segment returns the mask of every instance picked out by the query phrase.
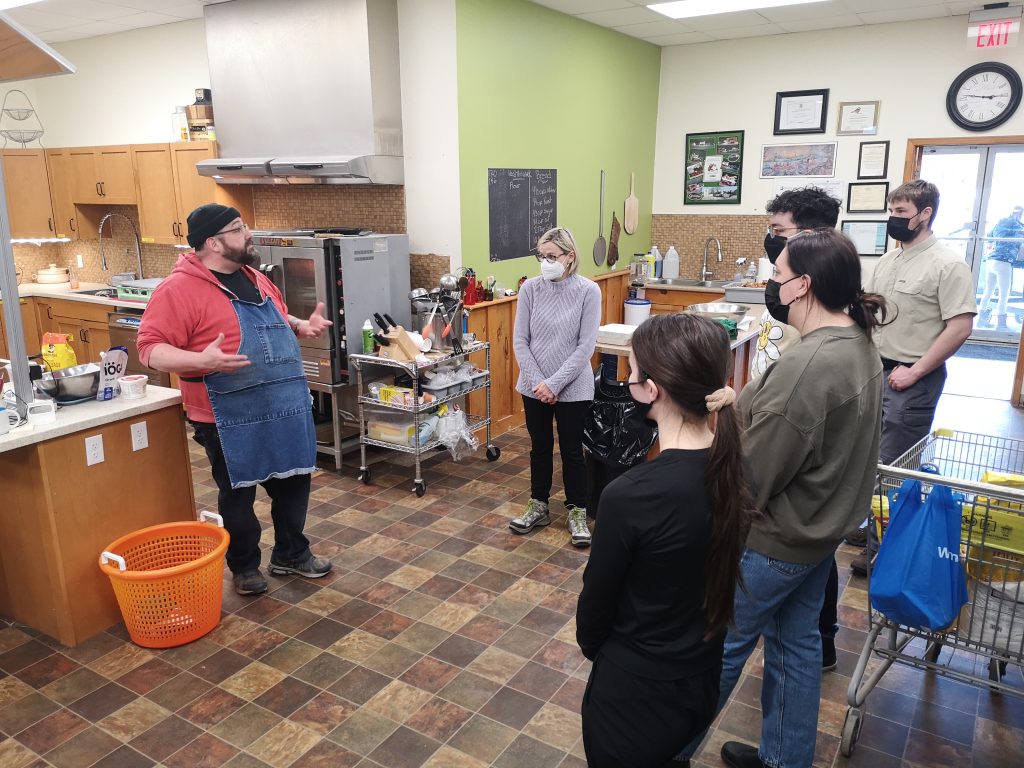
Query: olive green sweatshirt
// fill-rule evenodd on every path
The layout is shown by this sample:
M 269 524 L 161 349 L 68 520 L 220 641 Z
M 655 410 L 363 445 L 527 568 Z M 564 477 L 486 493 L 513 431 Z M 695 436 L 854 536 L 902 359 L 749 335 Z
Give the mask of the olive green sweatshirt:
M 745 449 L 751 463 L 757 491 L 756 505 L 764 514 L 753 524 L 747 543 L 751 549 L 780 560 L 797 563 L 818 562 L 834 552 L 844 535 L 869 516 L 879 451 L 882 385 L 882 367 L 877 350 L 859 326 L 825 327 L 806 334 L 759 379 L 745 386 L 736 406 L 745 431 Z

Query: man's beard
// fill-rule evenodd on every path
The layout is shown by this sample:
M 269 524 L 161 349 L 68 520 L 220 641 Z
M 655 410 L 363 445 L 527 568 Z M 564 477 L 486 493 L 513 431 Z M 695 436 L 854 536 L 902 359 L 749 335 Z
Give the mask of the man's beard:
M 242 249 L 236 250 L 232 249 L 224 251 L 224 257 L 228 260 L 244 266 L 255 266 L 258 262 L 258 254 L 254 245 L 251 242 Z

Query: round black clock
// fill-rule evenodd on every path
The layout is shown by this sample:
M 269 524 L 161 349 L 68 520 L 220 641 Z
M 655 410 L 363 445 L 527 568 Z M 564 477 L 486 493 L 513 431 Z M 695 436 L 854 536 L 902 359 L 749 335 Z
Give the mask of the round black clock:
M 959 126 L 970 131 L 986 131 L 999 126 L 1013 115 L 1021 103 L 1022 95 L 1022 81 L 1017 72 L 1007 64 L 996 62 L 986 62 L 974 65 L 961 72 L 953 81 L 947 93 L 946 104 L 948 115 Z

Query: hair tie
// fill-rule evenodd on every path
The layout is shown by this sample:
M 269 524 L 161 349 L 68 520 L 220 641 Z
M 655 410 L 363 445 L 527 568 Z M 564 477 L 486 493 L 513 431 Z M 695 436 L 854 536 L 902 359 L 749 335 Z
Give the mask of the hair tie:
M 736 401 L 736 393 L 734 389 L 728 386 L 725 386 L 706 396 L 705 400 L 707 409 L 709 413 L 714 413 L 725 407 L 730 406 Z

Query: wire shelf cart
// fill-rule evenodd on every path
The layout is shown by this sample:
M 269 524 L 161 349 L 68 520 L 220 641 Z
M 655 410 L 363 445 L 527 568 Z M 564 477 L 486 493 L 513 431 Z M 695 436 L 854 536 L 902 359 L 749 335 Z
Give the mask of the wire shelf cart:
M 357 354 L 348 356 L 356 369 L 360 434 L 360 480 L 365 484 L 371 483 L 371 470 L 366 461 L 366 449 L 368 445 L 413 454 L 415 464 L 414 491 L 419 498 L 425 494 L 427 485 L 421 474 L 421 456 L 442 444 L 437 437 L 424 441 L 419 440 L 420 427 L 425 415 L 435 410 L 439 405 L 450 402 L 480 389 L 485 390 L 486 409 L 484 417 L 466 414 L 469 430 L 486 429 L 486 459 L 492 462 L 500 458 L 500 449 L 492 443 L 491 424 L 490 345 L 487 341 L 465 344 L 461 354 L 450 353 L 431 359 L 429 363 L 402 362 L 376 356 Z M 421 401 L 422 373 L 444 363 L 482 351 L 486 353 L 485 370 L 487 374 L 481 382 L 439 399 L 426 403 Z M 364 386 L 364 369 L 369 366 L 401 369 L 413 379 L 414 402 L 411 406 L 381 401 L 367 395 Z M 408 413 L 412 418 L 415 437 L 409 445 L 370 438 L 367 432 L 366 405 Z
M 967 570 L 969 598 L 954 624 L 939 633 L 897 624 L 869 609 L 869 632 L 848 688 L 848 705 L 840 748 L 842 755 L 850 756 L 860 735 L 866 698 L 891 666 L 897 662 L 1010 695 L 1024 697 L 1024 689 L 1004 680 L 1008 663 L 1019 666 L 1024 662 L 1024 487 L 981 482 L 987 471 L 1024 476 L 1024 441 L 949 430 L 935 430 L 889 466 L 878 466 L 878 496 L 873 504 L 876 529 L 883 532 L 887 518 L 877 512 L 888 506 L 882 501 L 907 478 L 921 480 L 923 493 L 929 493 L 932 484 L 943 484 L 961 497 L 962 527 L 960 561 Z M 872 656 L 880 662 L 869 674 L 868 667 Z

